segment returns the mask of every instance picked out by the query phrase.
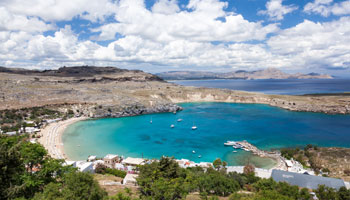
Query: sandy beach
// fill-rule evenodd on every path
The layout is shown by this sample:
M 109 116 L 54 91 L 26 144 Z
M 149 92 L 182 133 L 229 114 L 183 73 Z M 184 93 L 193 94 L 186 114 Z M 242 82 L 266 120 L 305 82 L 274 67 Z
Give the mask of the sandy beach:
M 81 117 L 77 118 L 73 118 L 63 121 L 52 123 L 43 128 L 40 133 L 42 137 L 38 140 L 40 144 L 42 144 L 46 149 L 51 157 L 58 159 L 67 159 L 67 158 L 64 153 L 64 150 L 62 141 L 61 137 L 66 127 L 76 122 L 87 119 L 89 119 L 85 117 Z

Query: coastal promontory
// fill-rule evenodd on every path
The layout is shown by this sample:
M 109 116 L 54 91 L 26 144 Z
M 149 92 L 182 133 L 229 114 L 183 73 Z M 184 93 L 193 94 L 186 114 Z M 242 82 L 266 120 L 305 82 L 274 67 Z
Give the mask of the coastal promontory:
M 109 67 L 76 66 L 78 67 L 63 67 L 56 70 L 43 70 L 45 71 L 2 68 L 0 74 L 0 110 L 11 109 L 18 109 L 32 107 L 50 106 L 65 110 L 72 109 L 76 115 L 81 115 L 89 117 L 116 117 L 137 115 L 149 113 L 168 112 L 176 112 L 182 108 L 175 103 L 188 102 L 222 102 L 245 103 L 260 103 L 278 107 L 289 110 L 297 111 L 320 112 L 334 114 L 338 113 L 345 114 L 350 114 L 350 96 L 345 94 L 307 96 L 271 95 L 249 92 L 207 88 L 188 87 L 166 82 L 158 76 L 138 70 L 129 70 Z

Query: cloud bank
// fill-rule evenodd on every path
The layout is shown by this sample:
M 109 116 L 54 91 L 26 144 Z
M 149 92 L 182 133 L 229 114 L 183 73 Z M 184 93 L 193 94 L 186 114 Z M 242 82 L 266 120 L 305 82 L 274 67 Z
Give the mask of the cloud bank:
M 265 3 L 265 10 L 257 11 L 256 16 L 266 15 L 270 20 L 248 20 L 243 14 L 230 9 L 229 1 L 225 2 L 217 0 L 191 0 L 187 3 L 182 3 L 175 0 L 159 0 L 149 7 L 143 0 L 80 0 L 72 1 L 58 0 L 54 1 L 40 0 L 6 0 L 0 2 L 0 65 L 33 68 L 55 68 L 65 65 L 78 65 L 82 64 L 99 65 L 112 65 L 121 67 L 145 69 L 149 71 L 163 71 L 175 69 L 212 70 L 258 69 L 272 67 L 291 69 L 345 69 L 349 68 L 350 52 L 350 19 L 347 7 L 349 2 L 334 3 L 330 0 L 319 0 L 306 4 L 301 12 L 325 16 L 334 15 L 340 16 L 324 22 L 317 22 L 306 19 L 291 27 L 282 29 L 280 24 L 275 21 L 282 21 L 286 14 L 298 12 L 298 5 L 283 5 L 281 0 L 271 0 Z

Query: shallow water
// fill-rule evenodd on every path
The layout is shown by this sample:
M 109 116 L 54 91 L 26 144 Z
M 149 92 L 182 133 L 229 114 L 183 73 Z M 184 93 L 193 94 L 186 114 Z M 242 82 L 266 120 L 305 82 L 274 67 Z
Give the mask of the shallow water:
M 176 157 L 178 159 L 185 158 L 197 162 L 204 161 L 211 162 L 217 158 L 221 158 L 231 165 L 242 165 L 248 162 L 253 163 L 259 167 L 270 167 L 274 162 L 270 159 L 259 158 L 241 150 L 236 153 L 231 152 L 235 149 L 222 145 L 228 140 L 246 140 L 262 149 L 269 149 L 298 146 L 311 143 L 321 146 L 333 146 L 350 147 L 350 115 L 329 115 L 317 113 L 295 112 L 260 104 L 209 103 L 187 103 L 180 105 L 185 109 L 177 114 L 169 113 L 156 114 L 122 118 L 90 120 L 78 122 L 68 127 L 63 136 L 64 148 L 65 152 L 70 159 L 79 160 L 85 159 L 90 155 L 104 156 L 109 153 L 135 157 L 159 158 L 163 155 Z M 198 130 L 190 130 L 194 123 L 198 127 Z M 177 122 L 177 118 L 182 118 L 183 122 Z M 171 129 L 170 124 L 175 124 L 175 128 Z M 153 124 L 149 123 L 152 118 Z M 196 153 L 192 153 L 193 149 Z

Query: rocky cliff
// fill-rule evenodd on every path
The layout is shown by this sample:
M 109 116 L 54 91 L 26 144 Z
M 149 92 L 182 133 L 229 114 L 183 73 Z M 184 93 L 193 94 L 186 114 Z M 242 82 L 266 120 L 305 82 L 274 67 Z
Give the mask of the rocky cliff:
M 157 76 L 136 70 L 125 70 L 109 68 L 99 68 L 79 67 L 81 68 L 64 69 L 45 71 L 25 72 L 27 73 L 0 72 L 0 110 L 9 109 L 17 109 L 27 107 L 53 105 L 64 111 L 71 107 L 76 115 L 83 115 L 91 117 L 117 117 L 162 112 L 174 112 L 182 109 L 175 103 L 186 102 L 198 102 L 207 101 L 224 102 L 247 103 L 261 103 L 279 107 L 290 110 L 297 111 L 304 111 L 317 112 L 350 114 L 350 96 L 334 96 L 330 95 L 326 96 L 304 96 L 270 95 L 240 91 L 204 88 L 187 87 L 165 82 Z

